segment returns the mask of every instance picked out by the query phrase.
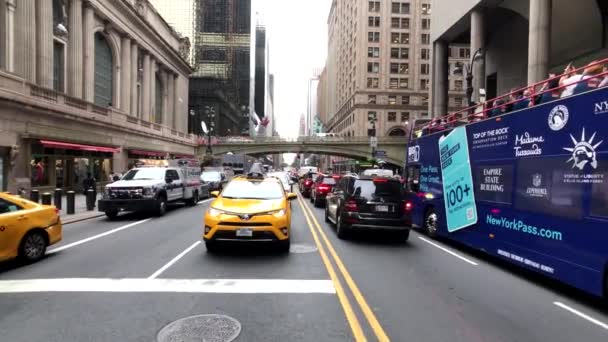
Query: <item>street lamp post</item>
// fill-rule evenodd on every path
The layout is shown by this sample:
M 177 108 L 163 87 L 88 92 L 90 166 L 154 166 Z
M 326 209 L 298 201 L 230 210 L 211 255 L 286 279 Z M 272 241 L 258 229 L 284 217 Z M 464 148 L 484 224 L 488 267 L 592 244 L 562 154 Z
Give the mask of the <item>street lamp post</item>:
M 371 112 L 369 113 L 368 114 L 368 122 L 372 123 L 372 128 L 368 131 L 368 135 L 370 138 L 370 144 L 371 148 L 372 156 L 371 155 L 372 169 L 374 166 L 374 160 L 376 152 L 377 143 L 376 136 L 376 128 L 375 124 L 377 120 L 376 114 L 375 112 Z
M 479 49 L 475 51 L 468 66 L 466 66 L 467 75 L 466 76 L 467 87 L 466 90 L 466 95 L 468 103 L 468 107 L 473 106 L 472 98 L 473 92 L 474 91 L 472 82 L 473 80 L 473 76 L 472 72 L 474 64 L 477 60 L 481 59 L 483 55 L 481 48 L 479 48 Z
M 212 154 L 212 149 L 211 145 L 212 141 L 212 133 L 214 129 L 215 124 L 214 120 L 215 116 L 215 107 L 211 106 L 205 106 L 204 108 L 205 118 L 207 121 L 207 137 L 208 141 L 206 150 L 206 154 L 209 156 L 213 155 Z

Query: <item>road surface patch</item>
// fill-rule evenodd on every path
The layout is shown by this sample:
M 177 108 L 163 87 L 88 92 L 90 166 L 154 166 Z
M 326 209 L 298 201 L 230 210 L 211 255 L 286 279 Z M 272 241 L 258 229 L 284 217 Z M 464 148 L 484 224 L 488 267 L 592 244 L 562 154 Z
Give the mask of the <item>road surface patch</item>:
M 69 292 L 109 292 L 132 293 L 222 293 L 245 294 L 278 294 L 283 293 L 290 294 L 336 294 L 332 280 L 279 279 L 167 279 L 159 278 L 155 279 L 127 278 L 116 279 L 112 278 L 52 278 L 46 279 L 10 280 L 0 281 L 0 293 L 4 294 L 11 293 Z
M 233 318 L 225 315 L 211 314 L 206 314 L 202 315 L 197 315 L 183 318 L 168 324 L 157 334 L 157 342 L 174 342 L 178 341 L 201 342 L 230 342 L 235 340 L 239 335 L 241 331 L 241 326 L 240 322 Z
M 292 244 L 290 248 L 290 252 L 293 253 L 298 254 L 313 253 L 318 251 L 317 247 L 313 245 L 303 244 Z

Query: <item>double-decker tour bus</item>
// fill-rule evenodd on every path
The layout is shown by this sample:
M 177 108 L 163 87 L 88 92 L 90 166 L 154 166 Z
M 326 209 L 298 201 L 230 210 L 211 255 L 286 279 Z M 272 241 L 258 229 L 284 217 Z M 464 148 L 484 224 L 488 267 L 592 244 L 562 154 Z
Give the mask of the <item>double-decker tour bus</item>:
M 608 87 L 600 89 L 599 84 L 608 73 L 604 72 L 593 79 L 585 78 L 575 86 L 574 96 L 559 97 L 565 86 L 539 91 L 540 83 L 526 89 L 507 94 L 511 98 L 492 108 L 472 108 L 434 120 L 414 130 L 408 145 L 404 171 L 413 224 L 430 235 L 450 239 L 599 296 L 608 293 Z

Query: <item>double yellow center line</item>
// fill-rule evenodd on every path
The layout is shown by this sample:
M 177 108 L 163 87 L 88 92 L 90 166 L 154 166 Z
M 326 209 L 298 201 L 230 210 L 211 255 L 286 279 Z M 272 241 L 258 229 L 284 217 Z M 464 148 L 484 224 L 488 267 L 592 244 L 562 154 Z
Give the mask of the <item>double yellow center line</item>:
M 336 292 L 356 341 L 367 341 L 358 318 L 354 311 L 340 279 L 336 273 L 334 267 L 327 254 L 326 249 L 331 256 L 345 282 L 378 340 L 383 342 L 390 341 L 386 333 L 378 321 L 374 313 L 349 273 L 347 269 L 335 250 L 307 203 L 304 202 L 299 193 L 298 200 L 316 244 L 323 262 L 335 286 Z M 324 246 L 318 236 L 320 236 L 325 244 Z

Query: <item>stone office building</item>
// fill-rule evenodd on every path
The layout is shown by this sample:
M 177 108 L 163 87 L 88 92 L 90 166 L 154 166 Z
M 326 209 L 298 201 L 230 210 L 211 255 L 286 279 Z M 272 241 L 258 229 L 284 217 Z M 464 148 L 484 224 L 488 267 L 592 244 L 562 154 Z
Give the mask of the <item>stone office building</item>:
M 146 0 L 2 0 L 0 6 L 0 189 L 11 191 L 34 188 L 49 189 L 56 187 L 78 190 L 88 171 L 99 181 L 104 182 L 112 170 L 122 172 L 142 159 L 164 160 L 177 157 L 194 157 L 197 139 L 187 134 L 188 78 L 192 71 L 187 61 L 190 43 L 171 29 Z

